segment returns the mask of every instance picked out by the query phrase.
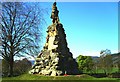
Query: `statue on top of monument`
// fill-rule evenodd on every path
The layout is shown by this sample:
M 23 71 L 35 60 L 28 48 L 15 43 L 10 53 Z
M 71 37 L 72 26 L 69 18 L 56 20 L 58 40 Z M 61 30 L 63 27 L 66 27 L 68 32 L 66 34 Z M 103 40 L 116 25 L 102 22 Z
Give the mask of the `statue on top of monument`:
M 59 11 L 58 11 L 56 6 L 56 2 L 54 2 L 52 7 L 52 11 L 51 16 L 50 18 L 54 20 L 52 20 L 53 24 L 56 23 L 60 22 L 59 21 L 59 16 L 58 15 Z

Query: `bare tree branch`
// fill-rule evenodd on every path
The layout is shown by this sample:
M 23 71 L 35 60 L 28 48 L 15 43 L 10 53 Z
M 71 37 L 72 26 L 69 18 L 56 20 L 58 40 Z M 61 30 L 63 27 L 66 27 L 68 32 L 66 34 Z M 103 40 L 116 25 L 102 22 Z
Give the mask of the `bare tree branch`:
M 10 70 L 14 70 L 12 68 L 14 60 L 14 56 L 26 56 L 26 52 L 28 56 L 29 55 L 33 55 L 32 56 L 39 52 L 40 45 L 38 45 L 39 41 L 40 41 L 41 31 L 42 20 L 44 19 L 43 16 L 42 11 L 44 11 L 40 8 L 38 7 L 40 6 L 35 4 L 37 3 L 30 3 L 12 2 L 5 2 L 3 3 L 2 4 L 2 15 L 1 13 L 2 22 L 0 22 L 0 23 L 2 30 L 2 34 L 0 36 L 2 43 L 2 45 L 0 47 L 1 48 L 0 52 L 2 56 L 5 60 L 9 62 Z M 12 73 L 12 71 L 9 72 Z

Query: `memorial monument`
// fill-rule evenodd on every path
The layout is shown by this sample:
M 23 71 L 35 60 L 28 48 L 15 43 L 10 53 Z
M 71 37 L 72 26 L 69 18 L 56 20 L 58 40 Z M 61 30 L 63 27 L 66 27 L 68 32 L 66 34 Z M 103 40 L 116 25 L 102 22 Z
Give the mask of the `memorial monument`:
M 66 74 L 79 74 L 78 67 L 77 62 L 76 64 L 75 58 L 74 60 L 72 54 L 67 46 L 66 35 L 62 24 L 60 23 L 58 13 L 59 15 L 59 12 L 56 5 L 56 2 L 54 2 L 52 7 L 52 11 L 51 16 L 52 22 L 53 24 L 48 27 L 47 33 L 46 42 L 43 48 L 43 51 L 42 49 L 39 55 L 38 53 L 38 57 L 37 57 L 35 62 L 32 68 L 29 72 L 31 74 L 50 75 L 48 76 L 58 76 Z

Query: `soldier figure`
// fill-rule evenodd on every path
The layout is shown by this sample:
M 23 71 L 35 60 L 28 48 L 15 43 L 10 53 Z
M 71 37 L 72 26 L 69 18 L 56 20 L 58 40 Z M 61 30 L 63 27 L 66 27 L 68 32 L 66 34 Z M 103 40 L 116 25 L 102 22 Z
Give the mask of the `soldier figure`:
M 59 21 L 59 19 L 58 15 L 59 11 L 58 11 L 56 6 L 56 2 L 53 3 L 53 4 L 51 16 L 51 20 L 52 19 L 54 20 L 51 22 L 56 23 L 60 22 Z

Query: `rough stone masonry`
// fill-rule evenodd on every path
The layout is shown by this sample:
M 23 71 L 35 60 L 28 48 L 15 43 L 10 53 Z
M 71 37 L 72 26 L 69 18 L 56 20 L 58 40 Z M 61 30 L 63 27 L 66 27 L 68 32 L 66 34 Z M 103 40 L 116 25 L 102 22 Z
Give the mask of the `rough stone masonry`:
M 77 74 L 79 73 L 78 68 L 78 66 L 75 60 L 74 58 L 73 60 L 72 54 L 67 46 L 66 35 L 62 24 L 60 23 L 58 13 L 59 13 L 58 9 L 57 11 L 56 2 L 54 2 L 52 8 L 51 18 L 53 23 L 53 24 L 48 27 L 47 33 L 46 42 L 43 48 L 43 50 L 41 50 L 41 52 L 36 59 L 36 60 L 32 68 L 29 72 L 31 74 L 38 74 L 42 75 L 57 76 L 67 74 Z

